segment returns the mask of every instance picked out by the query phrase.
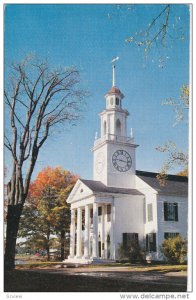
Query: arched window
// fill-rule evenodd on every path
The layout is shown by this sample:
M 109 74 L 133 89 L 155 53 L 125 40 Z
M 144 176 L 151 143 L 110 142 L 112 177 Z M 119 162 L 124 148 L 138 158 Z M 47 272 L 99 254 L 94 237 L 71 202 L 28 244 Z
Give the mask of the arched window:
M 104 123 L 103 134 L 106 135 L 106 121 L 104 121 Z
M 121 123 L 119 119 L 116 121 L 116 135 L 119 136 L 121 135 Z
M 119 99 L 117 96 L 116 101 L 116 105 L 119 106 L 119 102 L 120 104 Z

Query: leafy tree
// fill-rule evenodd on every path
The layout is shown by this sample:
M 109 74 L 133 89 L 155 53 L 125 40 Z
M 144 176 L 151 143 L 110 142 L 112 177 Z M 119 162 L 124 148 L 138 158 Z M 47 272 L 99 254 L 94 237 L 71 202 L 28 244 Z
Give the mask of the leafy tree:
M 10 78 L 5 83 L 5 89 L 4 94 L 6 107 L 5 108 L 5 134 L 4 143 L 11 156 L 12 162 L 12 174 L 7 186 L 8 209 L 7 214 L 6 240 L 5 251 L 5 269 L 10 269 L 14 268 L 16 242 L 20 218 L 28 194 L 31 177 L 38 158 L 39 151 L 49 137 L 54 132 L 52 129 L 67 122 L 74 124 L 78 119 L 80 115 L 80 109 L 82 101 L 87 94 L 78 87 L 80 81 L 79 77 L 79 73 L 76 68 L 51 69 L 46 62 L 41 62 L 34 58 L 28 57 L 22 62 L 13 64 L 10 69 Z
M 184 120 L 185 124 L 188 124 L 188 115 L 187 113 L 189 109 L 189 86 L 188 84 L 184 84 L 181 88 L 181 91 L 179 99 L 169 98 L 165 100 L 167 101 L 163 102 L 163 105 L 170 105 L 175 113 L 175 121 L 173 125 L 174 126 L 175 126 Z
M 165 185 L 166 181 L 165 180 L 169 171 L 176 166 L 180 166 L 182 169 L 182 171 L 185 171 L 185 176 L 188 176 L 188 151 L 183 151 L 177 148 L 176 144 L 171 141 L 169 141 L 162 146 L 160 146 L 156 147 L 156 151 L 157 150 L 164 153 L 168 153 L 168 157 L 167 159 L 163 164 L 159 173 L 157 177 L 161 185 Z M 183 85 L 181 89 L 181 93 L 179 99 L 172 99 L 172 98 L 165 100 L 167 101 L 162 104 L 173 106 L 172 107 L 175 113 L 175 121 L 174 126 L 176 126 L 180 122 L 185 121 L 187 125 L 188 123 L 188 118 L 187 111 L 189 108 L 189 88 L 188 84 L 184 85 Z M 181 173 L 181 177 L 182 175 L 184 173 Z
M 185 262 L 185 258 L 187 254 L 187 241 L 184 239 L 179 235 L 178 236 L 171 238 L 165 239 L 162 244 L 161 251 L 163 254 L 167 259 L 169 263 L 183 263 Z
M 19 236 L 27 238 L 28 245 L 35 243 L 37 248 L 41 247 L 47 251 L 48 260 L 50 260 L 50 247 L 54 241 L 54 233 L 59 236 L 61 247 L 61 259 L 64 260 L 65 246 L 65 235 L 69 232 L 70 220 L 70 208 L 66 201 L 66 200 L 78 177 L 70 172 L 59 167 L 54 168 L 48 167 L 42 170 L 37 176 L 34 182 L 30 186 L 27 204 L 24 209 L 24 213 L 21 218 L 19 233 Z
M 176 174 L 179 176 L 184 176 L 188 177 L 188 168 L 187 168 L 182 171 Z

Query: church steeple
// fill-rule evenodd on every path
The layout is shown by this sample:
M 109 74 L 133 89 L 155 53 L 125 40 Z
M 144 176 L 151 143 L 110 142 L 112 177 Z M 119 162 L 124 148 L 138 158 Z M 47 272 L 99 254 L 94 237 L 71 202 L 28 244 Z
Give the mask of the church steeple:
M 134 187 L 135 183 L 134 181 L 135 167 L 135 151 L 136 145 L 134 145 L 133 130 L 131 130 L 131 136 L 127 136 L 127 117 L 129 113 L 126 109 L 122 108 L 122 100 L 124 95 L 116 85 L 116 75 L 115 62 L 118 58 L 112 60 L 112 88 L 105 94 L 106 104 L 106 108 L 100 113 L 101 129 L 101 134 L 99 139 L 96 134 L 93 150 L 94 152 L 94 180 L 99 180 L 109 186 Z

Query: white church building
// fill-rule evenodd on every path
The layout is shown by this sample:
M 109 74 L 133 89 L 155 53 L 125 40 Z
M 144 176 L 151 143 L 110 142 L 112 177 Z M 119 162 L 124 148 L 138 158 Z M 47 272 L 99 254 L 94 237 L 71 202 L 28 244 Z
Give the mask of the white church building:
M 165 185 L 162 187 L 156 177 L 157 173 L 141 171 L 136 170 L 136 152 L 138 145 L 135 144 L 132 129 L 130 136 L 127 136 L 127 119 L 129 112 L 123 106 L 123 101 L 124 95 L 115 84 L 115 65 L 113 65 L 113 83 L 112 87 L 105 96 L 106 104 L 105 109 L 99 114 L 100 118 L 101 132 L 100 138 L 96 138 L 92 149 L 94 158 L 93 171 L 93 180 L 78 179 L 67 200 L 71 207 L 70 248 L 69 261 L 80 262 L 104 261 L 109 260 L 113 261 L 119 259 L 119 245 L 123 244 L 126 248 L 132 240 L 137 240 L 143 250 L 145 248 L 146 259 L 157 260 L 162 260 L 163 258 L 160 251 L 160 247 L 164 238 L 172 237 L 178 234 L 186 238 L 188 226 L 187 222 L 188 216 L 188 181 L 186 177 L 172 175 L 168 175 Z

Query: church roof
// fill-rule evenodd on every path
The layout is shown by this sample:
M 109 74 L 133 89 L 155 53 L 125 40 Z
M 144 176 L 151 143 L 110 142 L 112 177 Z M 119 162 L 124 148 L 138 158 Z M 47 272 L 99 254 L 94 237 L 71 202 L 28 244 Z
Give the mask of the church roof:
M 146 183 L 149 185 L 159 193 L 162 194 L 181 195 L 188 195 L 188 177 L 184 176 L 172 175 L 167 175 L 167 178 L 164 186 L 161 186 L 157 178 L 156 177 L 158 173 L 142 171 L 136 170 L 136 175 Z
M 144 195 L 136 189 L 121 188 L 113 187 L 108 187 L 101 182 L 100 181 L 88 180 L 80 179 L 82 182 L 94 192 L 105 193 L 125 194 L 138 195 Z

